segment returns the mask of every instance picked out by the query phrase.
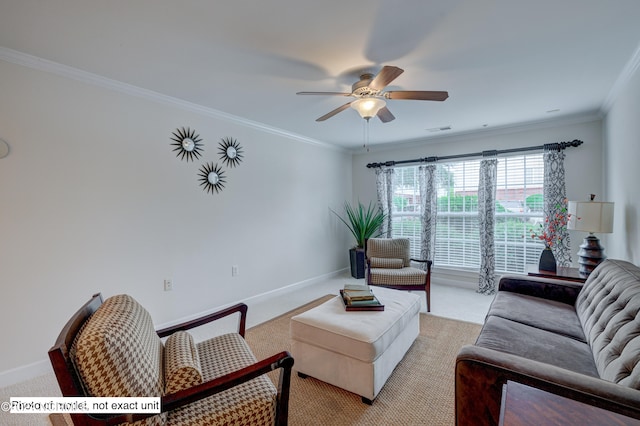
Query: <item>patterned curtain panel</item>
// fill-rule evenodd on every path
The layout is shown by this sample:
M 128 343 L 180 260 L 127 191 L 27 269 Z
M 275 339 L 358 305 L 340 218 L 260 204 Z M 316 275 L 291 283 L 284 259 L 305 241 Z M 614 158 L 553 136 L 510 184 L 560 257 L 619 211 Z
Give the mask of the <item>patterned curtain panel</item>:
M 393 184 L 394 168 L 381 167 L 375 169 L 376 175 L 376 183 L 379 209 L 384 213 L 386 218 L 382 226 L 382 236 L 386 238 L 391 238 L 392 228 L 392 217 L 391 217 L 393 198 Z
M 421 203 L 421 226 L 422 230 L 421 241 L 421 259 L 432 260 L 435 258 L 435 254 L 437 211 L 437 192 L 436 169 L 436 163 L 418 167 L 418 172 L 420 197 Z
M 480 238 L 480 264 L 478 292 L 487 295 L 495 294 L 496 290 L 495 261 L 495 246 L 494 242 L 495 230 L 495 211 L 497 179 L 497 167 L 498 161 L 495 157 L 481 160 L 480 167 L 478 190 L 478 211 Z
M 543 155 L 544 167 L 544 181 L 543 186 L 544 212 L 545 218 L 555 217 L 556 213 L 567 209 L 564 162 L 565 154 L 563 150 L 552 149 L 545 146 L 545 150 Z M 571 266 L 570 241 L 569 234 L 566 228 L 560 230 L 554 239 L 560 241 L 551 247 L 558 266 Z

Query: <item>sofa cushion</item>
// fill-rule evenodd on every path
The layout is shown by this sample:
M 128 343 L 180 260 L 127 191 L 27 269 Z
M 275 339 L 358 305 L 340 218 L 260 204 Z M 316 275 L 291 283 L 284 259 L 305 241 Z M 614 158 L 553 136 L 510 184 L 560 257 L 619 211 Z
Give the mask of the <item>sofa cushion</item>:
M 250 381 L 243 383 L 204 399 L 197 401 L 182 408 L 170 412 L 167 421 L 167 426 L 224 425 L 273 425 L 275 420 L 275 413 L 277 394 L 277 390 L 267 375 L 262 375 Z M 197 349 L 200 359 L 204 381 L 211 380 L 248 366 L 256 362 L 256 358 L 243 338 L 238 333 L 229 333 L 206 340 L 197 344 Z
M 81 378 L 86 392 L 91 396 L 114 397 L 161 397 L 164 391 L 163 358 L 163 345 L 156 333 L 150 316 L 146 310 L 129 295 L 117 295 L 107 299 L 89 319 L 77 335 L 70 351 L 72 359 Z M 132 425 L 164 425 L 166 412 L 134 423 Z
M 374 285 L 412 285 L 412 286 L 425 284 L 427 272 L 417 268 L 411 267 L 406 267 L 399 269 L 393 269 L 371 268 L 370 273 L 370 283 Z
M 589 346 L 585 343 L 568 337 L 496 316 L 488 316 L 476 343 L 479 346 L 549 364 L 594 377 L 598 377 L 598 372 Z
M 367 250 L 366 254 L 368 258 L 378 257 L 379 258 L 399 258 L 403 260 L 403 266 L 407 267 L 410 266 L 410 240 L 407 238 L 396 238 L 392 239 L 386 238 L 372 238 L 367 241 Z
M 499 291 L 491 305 L 488 315 L 492 315 L 563 335 L 586 343 L 586 339 L 579 319 L 576 314 L 574 306 L 559 302 L 507 291 Z
M 88 392 L 93 396 L 129 397 L 138 396 L 162 396 L 164 390 L 163 369 L 163 345 L 156 333 L 149 313 L 129 295 L 118 295 L 107 299 L 91 317 L 76 338 L 74 345 L 75 363 Z
M 404 264 L 403 259 L 397 258 L 385 258 L 372 257 L 370 260 L 370 264 L 372 268 L 379 268 L 398 269 L 403 268 Z
M 576 302 L 576 310 L 580 318 L 588 341 L 593 351 L 593 355 L 601 378 L 640 390 L 640 268 L 628 262 L 617 260 L 605 260 L 590 275 Z
M 203 378 L 197 349 L 192 336 L 187 332 L 181 330 L 170 335 L 165 344 L 165 380 L 166 386 L 165 391 L 167 394 L 176 392 L 203 383 Z

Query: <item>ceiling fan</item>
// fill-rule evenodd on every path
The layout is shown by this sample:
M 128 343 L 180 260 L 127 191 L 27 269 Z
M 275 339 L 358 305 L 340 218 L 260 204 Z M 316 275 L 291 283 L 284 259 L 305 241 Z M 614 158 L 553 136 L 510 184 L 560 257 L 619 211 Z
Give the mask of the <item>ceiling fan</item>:
M 352 85 L 352 92 L 297 92 L 297 95 L 328 95 L 353 97 L 357 99 L 341 106 L 320 117 L 316 121 L 324 121 L 345 110 L 350 107 L 354 108 L 359 113 L 361 117 L 368 121 L 371 117 L 376 116 L 384 123 L 392 121 L 395 117 L 386 106 L 385 99 L 400 100 L 414 100 L 443 101 L 448 98 L 448 92 L 444 91 L 382 91 L 385 87 L 405 71 L 395 66 L 384 66 L 378 74 L 365 73 L 360 76 L 360 80 Z

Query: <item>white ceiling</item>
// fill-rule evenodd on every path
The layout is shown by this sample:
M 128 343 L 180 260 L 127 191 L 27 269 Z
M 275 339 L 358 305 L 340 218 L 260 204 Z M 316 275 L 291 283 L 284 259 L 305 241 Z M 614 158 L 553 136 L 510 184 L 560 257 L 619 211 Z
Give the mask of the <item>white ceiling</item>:
M 0 46 L 160 93 L 252 121 L 301 137 L 348 148 L 362 147 L 364 139 L 364 121 L 350 108 L 322 123 L 314 120 L 350 99 L 330 96 L 296 96 L 297 91 L 348 91 L 363 70 L 376 72 L 384 65 L 395 65 L 406 71 L 389 85 L 388 90 L 447 90 L 450 96 L 445 102 L 389 100 L 387 106 L 397 118 L 386 125 L 372 118 L 369 129 L 370 145 L 426 139 L 444 135 L 598 113 L 640 44 L 640 0 L 629 0 L 201 0 L 0 0 Z M 451 125 L 451 130 L 439 133 L 427 130 Z

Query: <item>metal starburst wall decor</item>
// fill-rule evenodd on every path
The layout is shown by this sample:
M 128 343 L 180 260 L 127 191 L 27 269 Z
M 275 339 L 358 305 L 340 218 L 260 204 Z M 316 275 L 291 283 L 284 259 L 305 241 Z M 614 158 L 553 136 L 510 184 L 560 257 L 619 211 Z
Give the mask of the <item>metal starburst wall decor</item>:
M 217 193 L 221 191 L 224 187 L 226 182 L 226 178 L 221 168 L 217 164 L 211 163 L 206 163 L 200 168 L 199 172 L 200 180 L 199 178 L 200 184 L 204 190 L 213 194 L 214 190 Z
M 220 158 L 227 166 L 231 167 L 235 167 L 242 161 L 243 155 L 243 151 L 240 145 L 236 139 L 231 138 L 227 137 L 222 139 L 222 140 L 219 144 L 219 150 Z
M 202 145 L 200 136 L 195 133 L 195 130 L 193 130 L 188 127 L 185 129 L 184 127 L 173 132 L 173 137 L 170 139 L 174 141 L 171 145 L 176 147 L 172 150 L 178 154 L 175 154 L 183 160 L 192 161 L 199 158 L 202 153 Z

